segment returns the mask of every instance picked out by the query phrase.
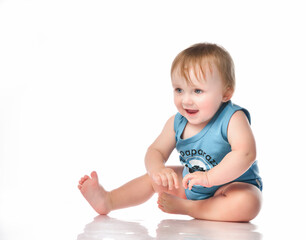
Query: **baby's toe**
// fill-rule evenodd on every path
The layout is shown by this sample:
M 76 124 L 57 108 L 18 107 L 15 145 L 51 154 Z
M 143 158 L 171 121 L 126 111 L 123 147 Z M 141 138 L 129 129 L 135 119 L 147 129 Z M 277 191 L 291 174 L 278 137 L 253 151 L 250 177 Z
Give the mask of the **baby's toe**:
M 89 176 L 86 175 L 80 179 L 79 184 L 82 185 L 85 181 L 89 179 Z

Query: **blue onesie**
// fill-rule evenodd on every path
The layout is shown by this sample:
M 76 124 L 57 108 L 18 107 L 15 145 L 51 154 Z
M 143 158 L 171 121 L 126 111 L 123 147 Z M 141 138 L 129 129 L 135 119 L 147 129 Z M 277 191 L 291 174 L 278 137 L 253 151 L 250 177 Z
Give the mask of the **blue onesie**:
M 174 128 L 176 135 L 176 148 L 180 155 L 180 161 L 183 166 L 184 164 L 183 177 L 187 174 L 197 171 L 207 171 L 220 163 L 227 153 L 228 153 L 232 150 L 227 138 L 227 130 L 230 119 L 235 112 L 240 110 L 244 112 L 250 123 L 251 121 L 249 112 L 245 109 L 238 106 L 229 101 L 222 104 L 218 111 L 206 126 L 197 134 L 187 139 L 182 139 L 181 137 L 188 120 L 179 113 L 176 114 L 174 122 Z M 255 161 L 249 169 L 242 175 L 232 182 L 244 182 L 252 184 L 262 190 L 262 182 L 258 168 L 257 161 Z M 208 188 L 199 185 L 195 185 L 191 190 L 186 189 L 185 191 L 187 199 L 198 200 L 205 199 L 213 196 L 214 194 L 221 185 Z

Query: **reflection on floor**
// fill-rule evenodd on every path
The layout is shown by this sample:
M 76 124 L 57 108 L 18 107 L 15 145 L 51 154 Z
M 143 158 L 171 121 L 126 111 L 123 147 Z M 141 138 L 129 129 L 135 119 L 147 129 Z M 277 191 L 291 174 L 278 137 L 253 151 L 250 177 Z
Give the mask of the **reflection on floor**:
M 156 227 L 156 231 L 155 236 L 151 236 L 148 230 L 141 221 L 125 221 L 105 216 L 97 216 L 93 221 L 85 226 L 84 232 L 78 235 L 77 240 L 97 240 L 101 239 L 105 240 L 118 239 L 129 239 L 133 240 L 144 239 L 173 239 L 177 240 L 184 239 L 189 239 L 232 240 L 243 240 L 247 239 L 258 240 L 262 239 L 262 235 L 256 231 L 256 225 L 249 223 L 236 223 L 216 222 L 197 220 L 177 220 L 173 219 L 163 220 Z

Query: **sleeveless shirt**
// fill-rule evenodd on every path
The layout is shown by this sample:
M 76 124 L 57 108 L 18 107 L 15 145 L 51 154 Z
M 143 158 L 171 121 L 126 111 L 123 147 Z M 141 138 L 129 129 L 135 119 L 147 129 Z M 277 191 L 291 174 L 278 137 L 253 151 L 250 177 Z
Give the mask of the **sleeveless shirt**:
M 227 154 L 231 151 L 231 147 L 228 141 L 227 132 L 229 122 L 233 114 L 237 111 L 243 111 L 247 117 L 250 124 L 251 120 L 249 112 L 245 109 L 229 101 L 222 104 L 217 112 L 209 122 L 198 134 L 186 139 L 182 139 L 181 137 L 188 120 L 179 113 L 176 114 L 174 122 L 174 126 L 176 141 L 176 148 L 180 155 L 179 156 L 181 164 L 185 166 L 184 171 L 185 174 L 197 171 L 207 171 L 218 165 Z M 246 172 L 233 181 L 246 181 L 260 179 L 257 159 Z

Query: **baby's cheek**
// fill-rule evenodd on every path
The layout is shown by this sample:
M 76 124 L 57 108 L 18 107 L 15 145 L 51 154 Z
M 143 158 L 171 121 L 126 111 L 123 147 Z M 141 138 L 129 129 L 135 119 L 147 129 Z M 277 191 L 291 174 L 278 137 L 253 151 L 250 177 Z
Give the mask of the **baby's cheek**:
M 203 103 L 201 107 L 205 113 L 205 115 L 209 118 L 213 117 L 216 111 L 215 109 L 216 109 L 215 105 L 210 103 Z

